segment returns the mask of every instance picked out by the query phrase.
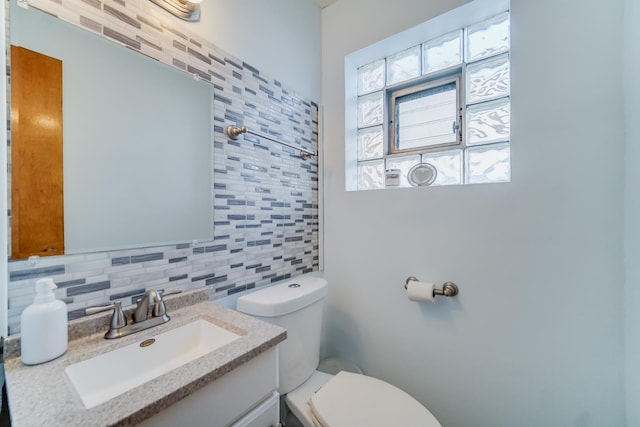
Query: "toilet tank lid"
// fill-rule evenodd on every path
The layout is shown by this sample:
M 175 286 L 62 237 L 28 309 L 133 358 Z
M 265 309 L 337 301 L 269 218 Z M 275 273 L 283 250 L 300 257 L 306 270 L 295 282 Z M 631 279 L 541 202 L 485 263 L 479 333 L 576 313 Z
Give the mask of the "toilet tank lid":
M 255 316 L 270 317 L 274 317 L 288 314 L 303 308 L 323 298 L 327 295 L 327 281 L 321 277 L 309 276 L 300 276 L 264 289 L 259 290 L 239 297 L 237 301 L 237 310 L 241 312 Z

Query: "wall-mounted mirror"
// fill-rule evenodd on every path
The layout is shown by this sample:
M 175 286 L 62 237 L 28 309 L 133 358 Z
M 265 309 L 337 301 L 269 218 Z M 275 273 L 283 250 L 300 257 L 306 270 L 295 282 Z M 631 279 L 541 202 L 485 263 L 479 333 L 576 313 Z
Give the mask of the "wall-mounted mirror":
M 63 114 L 64 252 L 68 254 L 211 240 L 213 236 L 213 86 L 187 74 L 32 8 L 26 10 L 19 7 L 12 0 L 10 12 L 10 43 L 62 60 Z M 33 179 L 38 180 L 38 171 L 33 171 Z

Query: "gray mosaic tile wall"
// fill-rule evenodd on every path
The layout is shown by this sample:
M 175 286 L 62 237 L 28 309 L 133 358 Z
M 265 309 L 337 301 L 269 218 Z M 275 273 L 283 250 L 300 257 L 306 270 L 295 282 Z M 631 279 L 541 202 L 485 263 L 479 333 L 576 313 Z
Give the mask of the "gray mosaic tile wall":
M 211 300 L 318 269 L 318 159 L 301 160 L 294 149 L 249 135 L 234 141 L 225 137 L 224 130 L 228 124 L 241 125 L 312 151 L 317 151 L 318 133 L 318 109 L 316 104 L 295 94 L 278 81 L 263 75 L 254 67 L 189 33 L 188 24 L 167 16 L 151 2 L 128 2 L 121 0 L 28 0 L 30 5 L 71 23 L 114 40 L 147 55 L 208 80 L 214 85 L 215 110 L 214 163 L 214 242 L 194 246 L 190 244 L 42 258 L 34 266 L 27 260 L 10 261 L 9 266 L 9 334 L 19 332 L 20 314 L 33 300 L 35 282 L 39 277 L 52 276 L 59 287 L 55 294 L 67 303 L 70 320 L 82 316 L 84 308 L 120 299 L 125 306 L 148 289 L 192 289 L 209 287 Z

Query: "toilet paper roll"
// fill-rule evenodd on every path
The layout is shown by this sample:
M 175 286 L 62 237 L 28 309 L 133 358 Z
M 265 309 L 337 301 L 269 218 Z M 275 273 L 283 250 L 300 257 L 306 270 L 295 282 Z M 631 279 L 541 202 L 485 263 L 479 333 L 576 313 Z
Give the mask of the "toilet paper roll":
M 433 293 L 435 287 L 434 283 L 415 281 L 409 281 L 407 285 L 407 293 L 410 301 L 416 301 L 420 302 L 427 301 L 433 302 L 435 299 Z

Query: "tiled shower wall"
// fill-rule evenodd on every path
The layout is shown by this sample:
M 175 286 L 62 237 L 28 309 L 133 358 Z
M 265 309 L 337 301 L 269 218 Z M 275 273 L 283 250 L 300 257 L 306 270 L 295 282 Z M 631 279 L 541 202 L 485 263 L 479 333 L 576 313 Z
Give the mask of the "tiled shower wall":
M 35 280 L 50 275 L 59 286 L 55 294 L 67 303 L 70 320 L 82 316 L 85 307 L 104 304 L 120 299 L 125 306 L 148 289 L 175 289 L 188 290 L 207 287 L 214 299 L 318 269 L 318 158 L 302 160 L 294 149 L 249 135 L 232 142 L 223 134 L 227 124 L 246 125 L 251 129 L 312 151 L 317 151 L 318 131 L 317 105 L 296 95 L 281 83 L 263 75 L 258 70 L 189 32 L 188 23 L 169 17 L 151 2 L 128 2 L 124 0 L 29 0 L 29 5 L 183 70 L 197 74 L 214 85 L 214 241 L 197 245 L 189 244 L 42 258 L 33 265 L 26 259 L 9 262 L 9 334 L 19 332 L 20 314 L 33 300 Z

